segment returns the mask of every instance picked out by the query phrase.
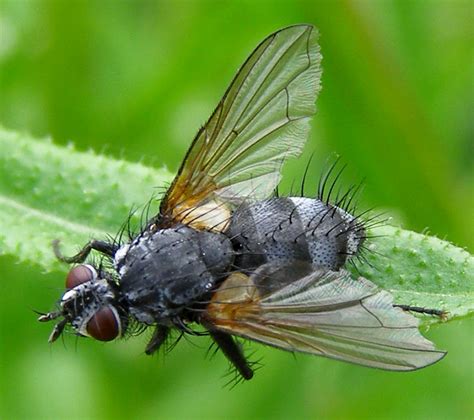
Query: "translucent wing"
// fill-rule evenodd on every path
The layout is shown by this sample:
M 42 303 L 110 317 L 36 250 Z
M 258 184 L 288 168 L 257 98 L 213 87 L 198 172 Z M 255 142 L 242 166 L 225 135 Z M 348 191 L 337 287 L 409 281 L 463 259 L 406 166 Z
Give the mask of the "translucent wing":
M 398 308 L 394 308 L 391 295 L 364 278 L 353 280 L 347 271 L 334 272 L 319 270 L 308 272 L 294 282 L 288 282 L 296 273 L 301 272 L 300 268 L 291 266 L 281 267 L 272 267 L 267 266 L 250 277 L 239 273 L 229 277 L 214 295 L 206 313 L 209 322 L 217 329 L 287 350 L 315 354 L 371 367 L 401 371 L 413 370 L 427 366 L 441 359 L 446 353 L 435 350 L 434 345 L 418 332 L 418 319 Z
M 315 100 L 320 88 L 320 57 L 316 31 L 311 25 L 297 25 L 280 30 L 266 38 L 255 50 L 240 69 L 211 117 L 195 138 L 173 183 L 162 203 L 160 211 L 162 218 L 172 222 L 183 221 L 192 221 L 208 227 L 217 221 L 226 219 L 226 203 L 232 202 L 236 203 L 249 198 L 264 198 L 271 194 L 279 182 L 281 165 L 286 158 L 299 156 L 308 135 L 310 118 L 315 113 Z

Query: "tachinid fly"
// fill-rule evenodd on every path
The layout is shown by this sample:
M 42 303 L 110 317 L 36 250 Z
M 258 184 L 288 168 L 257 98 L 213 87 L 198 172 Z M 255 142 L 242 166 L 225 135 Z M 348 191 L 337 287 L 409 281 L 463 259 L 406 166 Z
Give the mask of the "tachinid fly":
M 184 333 L 210 335 L 244 379 L 251 379 L 253 371 L 234 335 L 286 350 L 303 352 L 389 370 L 414 370 L 434 363 L 445 355 L 419 334 L 417 319 L 392 303 L 391 295 L 364 278 L 352 278 L 344 267 L 349 258 L 359 253 L 366 235 L 360 217 L 350 214 L 347 195 L 331 205 L 321 192 L 316 199 L 300 197 L 274 197 L 283 161 L 299 155 L 305 143 L 319 90 L 321 73 L 317 30 L 310 25 L 296 25 L 274 32 L 257 47 L 240 69 L 207 123 L 199 130 L 171 186 L 162 200 L 158 214 L 150 219 L 143 230 L 126 244 L 92 240 L 74 257 L 66 258 L 55 252 L 65 262 L 78 264 L 70 270 L 58 311 L 40 316 L 40 322 L 60 318 L 49 339 L 54 342 L 68 324 L 79 335 L 107 341 L 123 336 L 133 323 L 155 329 L 145 351 L 148 355 L 156 352 L 174 329 Z M 83 264 L 91 250 L 98 251 L 110 264 L 107 270 L 103 265 Z M 192 329 L 193 324 L 201 324 L 199 332 Z

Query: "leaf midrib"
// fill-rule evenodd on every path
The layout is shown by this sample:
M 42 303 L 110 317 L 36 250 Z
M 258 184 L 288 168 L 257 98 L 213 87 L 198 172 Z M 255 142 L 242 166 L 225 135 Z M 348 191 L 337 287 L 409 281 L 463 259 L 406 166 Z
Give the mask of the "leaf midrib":
M 36 208 L 31 207 L 31 205 L 26 205 L 16 200 L 4 195 L 0 195 L 0 204 L 2 204 L 36 217 L 59 226 L 64 227 L 72 231 L 80 233 L 100 235 L 107 235 L 110 233 L 98 228 L 92 228 L 83 224 L 72 222 L 68 220 Z

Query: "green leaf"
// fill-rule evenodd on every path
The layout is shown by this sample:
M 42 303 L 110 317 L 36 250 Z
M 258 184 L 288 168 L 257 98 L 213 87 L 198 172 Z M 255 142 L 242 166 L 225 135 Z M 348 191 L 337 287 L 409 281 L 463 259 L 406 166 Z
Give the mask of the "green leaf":
M 438 238 L 390 226 L 385 226 L 372 230 L 369 235 L 376 236 L 368 242 L 368 250 L 365 254 L 368 264 L 358 264 L 357 267 L 361 274 L 383 288 L 391 292 L 396 302 L 400 304 L 436 309 L 441 309 L 449 312 L 447 318 L 452 319 L 466 316 L 474 313 L 474 258 L 466 251 Z M 439 319 L 425 317 L 424 321 L 428 323 Z
M 27 135 L 0 129 L 0 254 L 14 255 L 18 260 L 35 264 L 47 271 L 67 271 L 67 266 L 58 262 L 52 253 L 51 242 L 55 239 L 60 239 L 66 256 L 74 253 L 91 238 L 99 239 L 116 235 L 128 217 L 131 208 L 136 208 L 150 201 L 157 191 L 153 187 L 163 187 L 173 179 L 168 170 L 152 168 L 139 164 L 116 160 L 90 152 L 79 152 L 72 147 L 58 147 L 48 139 L 36 140 Z M 448 320 L 474 314 L 474 258 L 465 251 L 443 240 L 388 226 L 369 232 L 377 237 L 368 241 L 367 264 L 357 264 L 357 268 L 361 274 L 392 293 L 397 303 L 430 308 L 448 310 Z M 139 223 L 140 210 L 131 219 L 132 224 Z M 157 208 L 158 200 L 152 200 L 151 215 Z
M 139 222 L 140 208 L 158 193 L 155 187 L 163 186 L 172 180 L 172 176 L 167 170 L 150 168 L 139 164 L 111 159 L 91 152 L 79 152 L 72 147 L 60 147 L 52 143 L 50 139 L 36 140 L 27 135 L 0 129 L 0 254 L 15 255 L 19 260 L 36 264 L 46 271 L 67 270 L 67 266 L 57 261 L 52 251 L 51 242 L 58 238 L 66 255 L 74 253 L 91 238 L 104 238 L 108 235 L 115 236 L 128 217 L 132 208 L 138 209 L 132 220 L 132 224 Z

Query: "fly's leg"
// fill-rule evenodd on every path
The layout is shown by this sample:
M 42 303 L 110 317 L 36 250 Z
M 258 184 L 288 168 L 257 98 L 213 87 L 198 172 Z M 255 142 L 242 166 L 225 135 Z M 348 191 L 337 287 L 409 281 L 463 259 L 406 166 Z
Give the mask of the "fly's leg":
M 113 257 L 118 249 L 118 246 L 114 244 L 108 242 L 96 240 L 92 240 L 84 246 L 80 252 L 75 255 L 71 257 L 67 257 L 63 255 L 59 247 L 60 240 L 54 240 L 52 243 L 54 253 L 57 258 L 61 261 L 69 264 L 76 263 L 80 263 L 84 262 L 87 257 L 92 250 L 95 250 L 110 257 Z
M 253 376 L 253 371 L 250 366 L 244 355 L 240 346 L 235 342 L 231 336 L 225 333 L 210 330 L 209 332 L 214 341 L 223 352 L 227 358 L 235 367 L 242 377 L 246 380 L 250 380 Z
M 162 326 L 157 326 L 154 332 L 152 337 L 149 342 L 145 350 L 146 355 L 151 355 L 157 351 L 160 347 L 166 340 L 169 334 L 170 330 L 170 328 Z
M 397 307 L 403 309 L 401 310 L 419 313 L 427 315 L 437 316 L 441 318 L 441 319 L 445 319 L 447 316 L 447 312 L 443 310 L 433 309 L 421 307 L 406 305 L 400 305 L 396 304 L 392 306 Z

